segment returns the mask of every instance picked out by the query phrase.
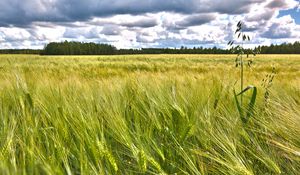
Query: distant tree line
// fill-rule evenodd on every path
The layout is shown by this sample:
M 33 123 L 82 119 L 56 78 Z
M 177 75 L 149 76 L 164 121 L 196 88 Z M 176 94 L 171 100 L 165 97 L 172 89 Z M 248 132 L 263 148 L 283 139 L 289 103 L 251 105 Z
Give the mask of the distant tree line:
M 229 54 L 231 50 L 221 49 L 216 47 L 210 48 L 197 47 L 192 48 L 188 48 L 183 46 L 180 48 L 152 48 L 130 49 L 116 49 L 114 46 L 106 44 L 87 43 L 79 42 L 70 42 L 67 41 L 63 42 L 53 42 L 46 45 L 44 49 L 41 53 L 43 55 L 98 55 L 131 54 Z
M 52 42 L 46 45 L 44 49 L 41 53 L 41 54 L 46 55 L 109 55 L 116 54 L 117 49 L 114 46 L 106 44 L 87 43 L 79 42 L 70 42 L 66 41 L 64 42 Z
M 231 50 L 227 49 L 221 49 L 216 47 L 210 48 L 196 47 L 192 48 L 188 48 L 183 46 L 180 48 L 153 48 L 131 49 L 117 49 L 114 46 L 106 44 L 89 43 L 77 42 L 70 42 L 66 41 L 64 42 L 52 42 L 46 45 L 43 50 L 21 49 L 8 49 L 0 50 L 0 54 L 30 54 L 53 55 L 116 55 L 121 54 L 119 55 L 126 54 L 232 54 Z M 284 43 L 279 45 L 261 46 L 256 47 L 255 50 L 260 50 L 260 54 L 300 54 L 300 42 L 293 43 Z M 250 53 L 252 50 L 246 50 Z
M 284 43 L 279 45 L 275 45 L 271 44 L 270 46 L 260 46 L 255 49 L 261 50 L 261 53 L 264 54 L 300 54 L 300 42 L 295 42 L 293 43 Z
M 26 49 L 2 49 L 1 51 L 0 49 L 0 54 L 40 54 L 42 50 Z
M 211 48 L 196 47 L 192 48 L 188 48 L 183 46 L 180 48 L 153 48 L 131 49 L 116 49 L 114 46 L 105 44 L 86 43 L 76 42 L 69 42 L 65 41 L 60 43 L 49 43 L 45 48 L 42 53 L 46 55 L 98 55 L 129 54 L 232 54 L 231 50 L 227 49 L 223 49 L 215 47 Z M 261 46 L 254 49 L 259 50 L 261 54 L 300 54 L 300 42 L 293 43 L 284 43 L 279 45 Z

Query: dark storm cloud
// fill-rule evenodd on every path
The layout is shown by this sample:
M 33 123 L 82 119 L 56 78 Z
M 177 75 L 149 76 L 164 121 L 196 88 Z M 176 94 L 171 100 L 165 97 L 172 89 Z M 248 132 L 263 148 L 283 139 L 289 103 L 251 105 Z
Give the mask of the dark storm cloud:
M 157 19 L 144 18 L 146 19 L 136 20 L 138 21 L 129 22 L 121 23 L 120 25 L 131 28 L 131 27 L 135 27 L 146 28 L 154 27 L 159 24 L 158 23 L 156 20 Z
M 272 10 L 265 10 L 264 12 L 257 14 L 256 14 L 253 16 L 247 17 L 246 20 L 247 21 L 251 22 L 256 21 L 264 21 L 262 20 L 266 21 L 270 20 L 275 14 L 276 11 Z
M 119 35 L 121 32 L 121 28 L 120 30 L 119 26 L 113 25 L 107 25 L 105 26 L 104 26 L 101 32 L 101 34 L 108 35 Z
M 79 34 L 83 32 L 77 29 L 67 28 L 64 33 L 63 36 L 63 38 L 77 38 L 82 34 Z
M 283 8 L 287 6 L 286 2 L 282 0 L 274 0 L 268 4 L 267 5 L 266 7 L 273 9 L 276 8 Z
M 99 30 L 95 27 L 93 28 L 87 32 L 83 34 L 84 38 L 89 39 L 95 39 L 99 38 L 99 34 L 100 34 Z
M 89 18 L 93 16 L 109 16 L 119 14 L 134 14 L 132 15 L 147 13 L 165 11 L 172 11 L 176 12 L 187 13 L 192 10 L 193 11 L 194 9 L 186 3 L 186 0 L 166 0 L 162 2 L 158 0 L 142 0 L 144 1 L 136 0 L 100 0 L 102 1 L 96 0 L 61 0 L 58 4 L 59 11 L 62 11 L 67 16 L 71 19 L 76 20 L 84 20 Z M 190 0 L 192 4 L 193 2 L 195 0 Z
M 239 14 L 248 12 L 252 4 L 255 3 L 262 2 L 263 0 L 217 0 L 213 1 L 203 0 L 166 0 L 162 1 L 158 0 L 86 0 L 23 0 L 22 3 L 18 0 L 0 0 L 0 26 L 7 26 L 11 25 L 18 26 L 25 26 L 37 21 L 52 22 L 63 22 L 86 21 L 94 17 L 99 17 L 110 16 L 118 14 L 130 14 L 135 15 L 139 14 L 163 12 L 172 12 L 185 14 L 206 13 L 211 13 L 213 12 L 231 14 Z
M 248 24 L 244 25 L 243 31 L 246 32 L 252 32 L 256 31 L 260 29 L 260 26 L 254 25 L 246 25 Z
M 175 24 L 180 27 L 178 28 L 183 28 L 192 26 L 196 26 L 201 25 L 207 23 L 208 23 L 216 18 L 216 16 L 212 14 L 198 14 L 196 15 L 192 15 L 187 17 L 180 21 L 175 23 Z
M 168 21 L 162 24 L 164 25 L 161 25 L 165 28 L 166 28 L 167 31 L 175 33 L 179 33 L 181 29 L 182 30 L 186 29 L 186 27 L 183 27 L 178 25 L 174 22 L 170 22 Z
M 127 47 L 138 43 L 139 46 L 148 45 L 167 47 L 186 45 L 189 47 L 201 45 L 214 46 L 214 42 L 221 43 L 225 40 L 231 40 L 234 35 L 233 28 L 235 24 L 234 20 L 240 17 L 244 19 L 245 25 L 244 31 L 250 32 L 265 39 L 292 38 L 298 37 L 299 26 L 295 27 L 292 23 L 286 23 L 287 17 L 280 19 L 276 16 L 280 10 L 293 8 L 294 4 L 293 0 L 162 0 L 53 0 L 0 0 L 0 46 L 6 48 L 26 46 L 30 45 L 35 46 L 40 45 L 44 42 L 57 41 L 68 39 L 82 41 L 109 42 L 115 43 L 119 47 Z M 225 26 L 231 19 L 232 25 Z
M 293 37 L 292 34 L 292 29 L 288 27 L 281 26 L 281 24 L 277 23 L 275 23 L 271 25 L 268 30 L 261 35 L 261 37 L 271 39 L 278 39 L 289 38 Z
M 210 1 L 211 11 L 225 14 L 241 14 L 249 12 L 250 9 L 253 4 L 260 3 L 264 2 L 266 0 L 216 0 L 214 1 Z
M 154 43 L 154 40 L 149 39 L 144 35 L 137 35 L 136 38 L 136 42 L 143 43 Z
M 55 1 L 47 0 L 25 0 L 21 1 L 17 0 L 1 0 L 0 3 L 0 24 L 3 26 L 8 26 L 13 25 L 19 27 L 25 27 L 33 22 L 38 21 L 68 21 L 68 19 L 64 14 L 59 11 L 54 2 Z
M 186 29 L 193 26 L 199 26 L 208 23 L 212 21 L 216 18 L 216 15 L 214 14 L 196 14 L 192 15 L 188 15 L 180 20 L 176 21 L 164 20 L 162 26 L 167 30 L 174 33 L 179 33 L 181 29 L 182 30 Z

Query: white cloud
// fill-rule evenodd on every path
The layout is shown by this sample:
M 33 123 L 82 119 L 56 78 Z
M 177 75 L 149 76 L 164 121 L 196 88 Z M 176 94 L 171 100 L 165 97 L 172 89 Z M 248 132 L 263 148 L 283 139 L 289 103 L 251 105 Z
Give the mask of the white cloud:
M 97 1 L 93 0 L 79 1 L 71 5 L 69 0 L 39 0 L 35 1 L 29 0 L 25 0 L 23 6 L 15 0 L 6 5 L 5 0 L 0 2 L 0 27 L 0 47 L 3 48 L 43 47 L 45 43 L 53 41 L 74 40 L 92 42 L 103 42 L 112 44 L 119 48 L 142 47 L 175 47 L 185 44 L 189 46 L 195 45 L 220 46 L 225 46 L 227 42 L 233 38 L 235 25 L 240 20 L 244 20 L 246 29 L 253 39 L 250 43 L 251 47 L 256 44 L 272 43 L 299 40 L 299 27 L 290 16 L 286 16 L 278 18 L 279 10 L 295 8 L 299 4 L 294 0 L 243 0 L 239 1 L 233 0 L 218 0 L 214 1 L 206 0 L 188 0 L 163 1 L 151 0 L 140 1 L 128 9 L 128 4 L 132 4 L 138 0 Z M 106 9 L 98 7 L 106 4 L 111 4 Z M 21 10 L 17 13 L 14 8 Z M 16 19 L 15 15 L 19 15 Z

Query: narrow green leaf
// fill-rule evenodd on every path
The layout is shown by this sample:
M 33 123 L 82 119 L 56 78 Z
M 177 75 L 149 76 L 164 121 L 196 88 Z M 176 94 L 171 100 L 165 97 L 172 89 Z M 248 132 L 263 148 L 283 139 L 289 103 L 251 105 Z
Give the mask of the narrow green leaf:
M 235 93 L 235 91 L 234 91 L 235 99 L 237 106 L 239 112 L 242 120 L 244 124 L 246 124 L 251 116 L 254 114 L 254 106 L 256 101 L 257 93 L 257 88 L 254 86 L 250 85 L 241 92 L 238 94 Z M 242 95 L 248 91 L 250 90 L 253 90 L 250 102 L 249 102 L 246 113 L 246 116 L 243 115 L 242 104 L 240 104 L 237 97 L 241 95 Z

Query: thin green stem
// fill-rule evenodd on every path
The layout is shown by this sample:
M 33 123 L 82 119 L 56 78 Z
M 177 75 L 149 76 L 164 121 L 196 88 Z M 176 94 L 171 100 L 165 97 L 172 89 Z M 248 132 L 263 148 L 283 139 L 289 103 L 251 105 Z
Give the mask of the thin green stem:
M 241 86 L 240 84 L 241 88 L 241 92 L 242 92 L 244 88 L 243 83 L 244 85 L 244 77 L 243 73 L 244 75 L 243 58 L 244 51 L 243 44 L 243 38 L 242 41 L 242 48 L 241 61 L 240 59 L 241 63 L 241 76 L 240 74 L 241 78 L 240 76 L 241 80 Z M 243 95 L 242 93 L 240 99 L 241 97 L 241 107 L 243 104 Z M 243 32 L 241 32 L 242 34 L 242 39 L 243 37 Z
M 241 75 L 240 74 L 241 78 L 241 82 L 240 86 L 241 88 L 241 92 L 242 92 L 244 88 L 243 83 L 244 85 L 244 77 L 243 72 L 244 74 L 243 61 L 243 54 L 241 57 L 241 73 L 240 71 Z M 243 103 L 243 94 L 241 94 L 241 106 Z

